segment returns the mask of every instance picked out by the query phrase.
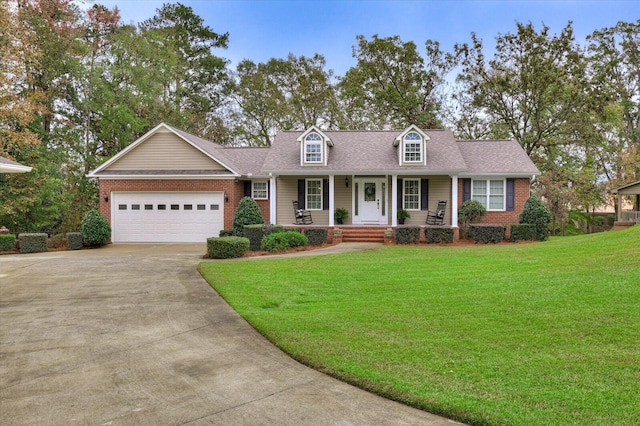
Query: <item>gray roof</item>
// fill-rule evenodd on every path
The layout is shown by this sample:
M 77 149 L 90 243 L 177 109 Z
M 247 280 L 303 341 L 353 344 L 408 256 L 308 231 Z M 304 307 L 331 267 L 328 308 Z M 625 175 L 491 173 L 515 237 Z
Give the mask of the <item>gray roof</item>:
M 8 159 L 4 157 L 0 156 L 0 173 L 22 173 L 31 171 L 32 169 L 31 167 L 23 165 L 15 161 Z
M 466 164 L 467 169 L 463 175 L 493 175 L 528 176 L 539 174 L 539 171 L 526 153 L 515 140 L 488 140 L 484 141 L 458 141 L 457 144 Z
M 398 147 L 394 145 L 395 138 L 403 131 L 394 130 L 390 131 L 324 131 L 323 133 L 333 141 L 333 147 L 329 148 L 328 166 L 309 166 L 300 164 L 300 143 L 297 139 L 304 132 L 279 131 L 262 167 L 264 173 L 291 174 L 309 174 L 327 172 L 338 174 L 368 173 L 428 174 L 491 175 L 532 176 L 540 172 L 516 141 L 511 140 L 491 141 L 456 141 L 450 130 L 423 130 L 430 137 L 426 144 L 427 165 L 399 165 L 398 156 Z

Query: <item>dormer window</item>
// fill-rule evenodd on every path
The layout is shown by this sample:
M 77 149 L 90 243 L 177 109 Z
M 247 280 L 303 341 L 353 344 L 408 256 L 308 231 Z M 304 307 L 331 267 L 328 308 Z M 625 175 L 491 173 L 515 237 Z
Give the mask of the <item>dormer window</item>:
M 323 163 L 322 151 L 322 139 L 320 135 L 316 133 L 310 133 L 305 137 L 304 142 L 304 159 L 305 163 Z
M 423 144 L 422 137 L 416 132 L 413 131 L 406 134 L 403 139 L 404 161 L 408 163 L 422 162 L 422 154 Z

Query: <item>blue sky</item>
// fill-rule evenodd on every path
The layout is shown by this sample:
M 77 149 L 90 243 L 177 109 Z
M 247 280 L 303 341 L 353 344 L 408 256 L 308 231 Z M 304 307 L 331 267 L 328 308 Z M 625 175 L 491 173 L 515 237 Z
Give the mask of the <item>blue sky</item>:
M 284 58 L 290 53 L 308 56 L 319 53 L 325 56 L 328 68 L 340 75 L 356 63 L 351 54 L 356 35 L 362 34 L 369 39 L 376 33 L 381 37 L 399 35 L 403 41 L 414 41 L 422 53 L 426 39 L 438 40 L 444 50 L 451 50 L 455 42 L 469 42 L 470 32 L 474 32 L 484 40 L 487 47 L 492 45 L 496 34 L 515 31 L 515 22 L 532 22 L 538 29 L 544 24 L 550 27 L 552 33 L 558 33 L 572 20 L 576 38 L 583 45 L 585 36 L 594 30 L 615 25 L 619 21 L 634 21 L 640 18 L 640 0 L 449 0 L 266 0 L 182 0 L 181 3 L 192 7 L 211 29 L 219 33 L 229 32 L 229 48 L 214 53 L 229 59 L 233 67 L 244 58 L 263 63 L 272 57 Z M 123 23 L 137 23 L 153 16 L 158 8 L 172 0 L 103 0 L 96 2 L 109 7 L 119 6 Z

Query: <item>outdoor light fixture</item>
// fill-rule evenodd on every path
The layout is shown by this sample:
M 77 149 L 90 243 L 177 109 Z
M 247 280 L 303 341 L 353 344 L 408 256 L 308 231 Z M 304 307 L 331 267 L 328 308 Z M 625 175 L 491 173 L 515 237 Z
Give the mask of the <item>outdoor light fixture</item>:
M 104 202 L 108 202 L 109 201 L 109 197 L 108 193 L 104 192 L 103 194 L 103 198 Z
M 225 202 L 228 202 L 229 201 L 229 197 L 227 193 L 225 191 L 224 193 L 224 198 Z
M 345 185 L 348 189 L 349 185 L 349 180 L 348 175 L 345 179 Z

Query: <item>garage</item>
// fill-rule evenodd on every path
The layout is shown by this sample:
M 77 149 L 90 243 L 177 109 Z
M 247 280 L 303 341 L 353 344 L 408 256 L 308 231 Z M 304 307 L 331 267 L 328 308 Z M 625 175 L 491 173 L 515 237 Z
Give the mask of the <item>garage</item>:
M 224 192 L 113 192 L 111 196 L 112 204 L 112 242 L 117 243 L 206 243 L 206 238 L 217 236 L 224 226 Z

